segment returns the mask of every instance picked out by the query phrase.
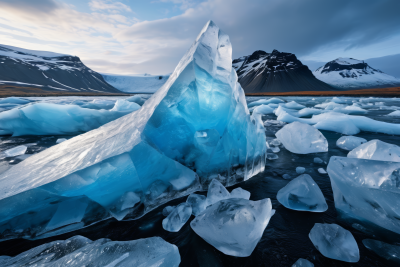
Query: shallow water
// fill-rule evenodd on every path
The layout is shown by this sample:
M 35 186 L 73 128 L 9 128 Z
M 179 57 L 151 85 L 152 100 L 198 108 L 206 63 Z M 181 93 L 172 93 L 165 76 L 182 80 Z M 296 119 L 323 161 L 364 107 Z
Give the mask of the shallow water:
M 176 205 L 186 200 L 186 197 L 174 200 L 154 210 L 137 220 L 119 222 L 114 219 L 101 222 L 87 228 L 58 236 L 34 241 L 22 240 L 12 240 L 0 242 L 0 255 L 15 255 L 34 247 L 54 240 L 65 239 L 75 235 L 82 235 L 93 240 L 101 238 L 108 238 L 121 241 L 156 236 L 160 236 L 165 240 L 178 246 L 182 261 L 180 266 L 290 266 L 299 258 L 304 258 L 309 260 L 317 266 L 390 266 L 394 265 L 366 249 L 362 243 L 362 239 L 375 238 L 352 228 L 350 224 L 338 219 L 334 204 L 330 180 L 328 174 L 319 174 L 317 168 L 326 168 L 327 164 L 317 164 L 312 162 L 314 158 L 319 157 L 327 163 L 331 156 L 346 156 L 348 152 L 336 147 L 336 140 L 343 135 L 334 132 L 322 131 L 329 143 L 329 151 L 325 153 L 316 153 L 304 155 L 298 155 L 291 153 L 282 147 L 278 154 L 279 159 L 272 161 L 268 161 L 264 172 L 246 181 L 229 188 L 229 192 L 236 187 L 240 187 L 251 192 L 251 200 L 258 200 L 271 197 L 273 207 L 276 211 L 265 231 L 261 240 L 250 257 L 242 258 L 224 255 L 195 234 L 190 227 L 189 222 L 177 233 L 173 233 L 163 230 L 161 222 L 164 218 L 161 210 L 168 205 Z M 306 168 L 306 173 L 310 174 L 321 189 L 326 199 L 328 206 L 328 211 L 321 213 L 315 213 L 289 210 L 281 205 L 276 199 L 277 191 L 290 181 L 282 178 L 282 174 L 289 174 L 292 179 L 298 176 L 294 168 L 299 166 Z M 321 255 L 315 248 L 308 237 L 309 232 L 315 223 L 336 223 L 353 233 L 360 250 L 360 261 L 356 263 L 347 263 L 327 258 Z M 69 138 L 73 136 L 54 136 L 50 137 L 36 136 L 34 137 L 1 137 L 0 152 L 18 145 L 36 143 L 29 146 L 27 153 L 31 155 L 56 144 L 58 138 Z M 373 105 L 366 116 L 376 120 L 396 123 L 400 123 L 400 118 L 384 116 L 394 110 L 371 110 L 379 107 Z M 357 135 L 368 140 L 377 139 L 400 146 L 400 137 L 366 132 L 362 132 Z M 303 97 L 287 97 L 282 99 L 289 101 L 293 100 L 308 107 L 325 101 L 331 98 Z M 385 106 L 400 106 L 400 99 L 370 99 L 364 98 L 364 103 L 385 102 Z M 266 133 L 268 139 L 275 138 L 274 134 L 281 127 L 268 127 Z M 13 158 L 5 158 L 0 161 L 16 164 L 20 161 Z M 263 116 L 264 120 L 276 120 L 276 115 Z M 259 98 L 251 97 L 248 101 L 253 101 Z M 377 238 L 385 242 L 385 236 Z M 358 98 L 345 98 L 351 100 L 358 100 Z

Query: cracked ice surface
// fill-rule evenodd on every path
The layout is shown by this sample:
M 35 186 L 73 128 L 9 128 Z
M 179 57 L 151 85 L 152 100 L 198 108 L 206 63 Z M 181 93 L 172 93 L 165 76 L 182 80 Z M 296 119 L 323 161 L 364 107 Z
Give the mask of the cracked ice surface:
M 261 115 L 250 116 L 243 91 L 237 81 L 236 71 L 232 68 L 232 48 L 228 37 L 211 21 L 206 24 L 193 44 L 182 59 L 166 83 L 138 110 L 87 133 L 77 136 L 30 157 L 0 175 L 0 240 L 19 237 L 30 238 L 57 234 L 81 228 L 112 216 L 118 219 L 134 219 L 167 201 L 207 187 L 211 176 L 224 177 L 223 182 L 230 185 L 247 179 L 264 170 L 266 146 L 266 140 Z M 40 202 L 27 201 L 33 194 Z M 72 205 L 78 205 L 79 209 L 70 212 Z M 46 228 L 50 221 L 52 227 Z

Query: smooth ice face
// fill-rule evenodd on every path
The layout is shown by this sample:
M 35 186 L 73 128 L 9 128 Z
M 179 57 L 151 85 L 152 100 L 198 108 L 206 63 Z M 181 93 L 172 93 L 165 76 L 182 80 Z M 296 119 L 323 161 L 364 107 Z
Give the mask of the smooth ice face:
M 365 239 L 361 242 L 363 242 L 364 246 L 375 253 L 381 257 L 393 262 L 400 264 L 400 246 L 392 245 L 376 240 L 369 239 Z
M 336 145 L 340 148 L 346 150 L 352 150 L 361 145 L 367 142 L 367 140 L 363 138 L 351 136 L 342 136 L 337 140 Z
M 336 209 L 342 212 L 347 216 L 362 221 L 369 221 L 369 222 L 397 233 L 400 233 L 400 221 L 397 219 L 400 218 L 400 163 L 352 158 L 340 157 L 333 156 L 330 160 L 327 170 L 330 178 L 333 192 Z
M 287 208 L 295 210 L 307 211 L 316 212 L 322 212 L 327 211 L 328 207 L 323 194 L 318 186 L 309 174 L 303 174 L 289 182 L 286 186 L 279 190 L 277 194 L 277 199 L 281 204 Z
M 294 267 L 314 267 L 314 264 L 309 261 L 305 259 L 300 258 L 291 266 Z
M 336 224 L 324 224 L 316 223 L 309 233 L 309 237 L 316 248 L 326 257 L 347 262 L 358 262 L 360 258 L 358 246 L 352 234 L 347 230 Z
M 209 185 L 207 195 L 207 206 L 211 205 L 219 201 L 224 199 L 228 199 L 230 197 L 230 193 L 228 191 L 218 180 L 214 179 L 213 179 Z
M 372 140 L 359 146 L 354 149 L 348 153 L 347 157 L 352 158 L 359 158 L 375 160 L 384 161 L 389 161 L 400 162 L 400 147 L 396 145 L 391 144 L 378 140 Z
M 186 201 L 186 202 L 190 204 L 192 208 L 192 214 L 196 216 L 205 210 L 207 206 L 207 199 L 205 196 L 192 193 L 193 194 L 189 195 Z
M 55 211 L 63 201 L 74 201 L 83 196 L 88 204 L 100 206 L 103 213 L 98 215 L 81 211 L 72 221 L 65 218 L 57 217 L 57 231 L 62 232 L 83 227 L 112 216 L 118 219 L 135 219 L 164 203 L 174 198 L 182 197 L 207 186 L 210 178 L 217 174 L 224 178 L 223 182 L 230 185 L 247 179 L 264 170 L 265 163 L 266 143 L 265 132 L 260 113 L 250 116 L 243 90 L 237 82 L 236 72 L 232 67 L 232 48 L 228 37 L 211 21 L 206 24 L 193 44 L 181 60 L 173 73 L 168 80 L 140 109 L 89 132 L 70 139 L 30 157 L 0 175 L 0 210 L 3 206 L 7 216 L 0 212 L 0 239 L 20 237 L 29 238 L 39 238 L 49 233 L 45 226 L 55 217 Z M 28 192 L 35 189 L 48 192 L 63 200 L 54 204 L 42 199 L 41 205 L 27 202 Z M 122 198 L 130 191 L 141 199 L 135 205 L 122 210 Z M 54 119 L 57 109 L 54 114 L 45 108 L 45 118 Z M 67 202 L 60 210 L 74 206 Z M 71 129 L 71 125 L 66 123 L 64 132 Z M 15 218 L 22 215 L 24 222 Z M 44 220 L 35 219 L 33 214 Z M 31 105 L 26 108 L 36 107 Z
M 265 228 L 268 224 L 271 217 L 275 212 L 272 208 L 270 199 L 265 199 L 258 201 L 253 201 L 242 199 L 233 198 L 220 201 L 207 208 L 204 212 L 200 214 L 191 222 L 191 226 L 194 231 L 207 242 L 226 255 L 241 257 L 245 257 L 250 256 L 261 238 Z
M 190 203 L 185 202 L 176 206 L 170 213 L 162 222 L 162 227 L 163 225 L 164 230 L 171 232 L 178 232 L 188 220 L 190 217 L 192 213 L 192 208 L 190 204 Z
M 176 246 L 165 241 L 159 237 L 154 237 L 129 241 L 113 241 L 104 238 L 94 241 L 81 236 L 75 236 L 64 241 L 55 241 L 33 248 L 14 257 L 0 257 L 0 265 L 13 267 L 22 266 L 30 266 L 34 262 L 35 266 L 52 267 L 57 267 L 68 266 L 72 267 L 91 266 L 134 266 L 149 267 L 153 266 L 172 267 L 178 267 L 180 263 L 180 257 L 178 249 Z
M 275 134 L 276 136 L 282 143 L 286 149 L 293 153 L 300 154 L 304 154 L 322 152 L 328 152 L 328 143 L 325 137 L 318 130 L 313 127 L 303 123 L 298 122 L 294 122 L 285 126 Z

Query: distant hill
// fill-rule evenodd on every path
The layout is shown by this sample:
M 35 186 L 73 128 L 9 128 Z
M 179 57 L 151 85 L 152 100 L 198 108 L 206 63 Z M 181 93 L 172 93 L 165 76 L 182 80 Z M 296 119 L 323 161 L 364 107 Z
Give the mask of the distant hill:
M 170 75 L 152 75 L 148 74 L 138 75 L 122 75 L 106 74 L 102 74 L 104 80 L 113 86 L 121 91 L 129 93 L 153 93 L 157 91 L 168 79 Z
M 294 54 L 281 52 L 274 50 L 271 54 L 260 50 L 254 52 L 252 55 L 243 57 L 233 60 L 232 65 L 237 72 L 238 76 L 238 80 L 246 93 L 279 92 L 310 91 L 334 91 L 335 89 L 329 85 L 315 78 L 314 76 L 307 66 L 301 63 Z
M 120 93 L 120 91 L 109 84 L 103 78 L 103 76 L 84 65 L 78 57 L 69 55 L 50 52 L 29 50 L 0 44 L 0 84 L 18 85 L 22 86 L 39 88 L 50 91 L 69 92 L 115 93 Z
M 400 79 L 391 76 L 378 69 L 373 68 L 363 61 L 351 58 L 338 58 L 325 64 L 313 72 L 316 78 L 337 88 L 346 90 L 372 88 L 383 88 L 400 86 Z

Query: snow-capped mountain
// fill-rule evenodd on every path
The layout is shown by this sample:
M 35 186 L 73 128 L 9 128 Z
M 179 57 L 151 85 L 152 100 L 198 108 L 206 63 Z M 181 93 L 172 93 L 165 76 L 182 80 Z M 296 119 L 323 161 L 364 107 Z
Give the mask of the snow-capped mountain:
M 353 89 L 376 88 L 395 87 L 400 85 L 400 79 L 391 76 L 377 69 L 372 68 L 366 63 L 364 61 L 351 58 L 339 58 L 327 63 L 323 66 L 314 71 L 315 77 L 324 82 L 329 84 L 334 87 L 341 89 Z
M 83 64 L 78 57 L 69 55 L 50 52 L 29 50 L 5 45 L 0 45 L 0 84 L 8 84 L 21 85 L 31 87 L 38 87 L 45 90 L 57 91 L 64 92 L 68 91 L 73 92 L 88 92 L 99 93 L 103 92 L 116 93 L 121 92 L 106 82 L 100 74 L 92 70 Z
M 258 49 L 252 55 L 233 60 L 232 64 L 237 72 L 239 81 L 246 93 L 275 92 L 308 91 L 330 91 L 335 89 L 323 82 L 315 78 L 314 76 L 307 66 L 301 63 L 294 54 L 281 52 L 275 50 L 271 53 L 267 53 Z
M 106 74 L 102 74 L 105 81 L 121 91 L 129 93 L 153 93 L 157 91 L 169 78 L 170 74 L 166 75 L 152 75 L 148 74 L 136 75 L 122 75 Z

